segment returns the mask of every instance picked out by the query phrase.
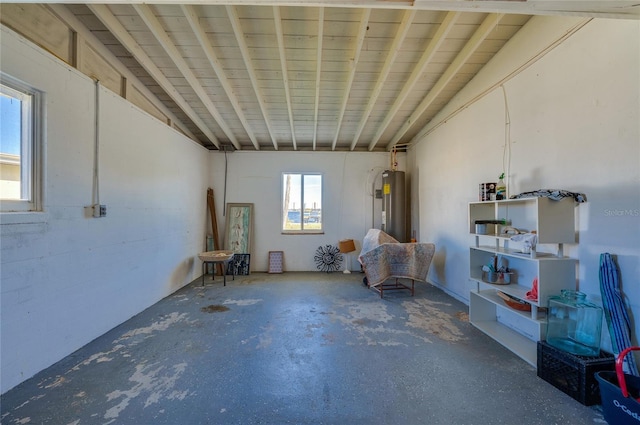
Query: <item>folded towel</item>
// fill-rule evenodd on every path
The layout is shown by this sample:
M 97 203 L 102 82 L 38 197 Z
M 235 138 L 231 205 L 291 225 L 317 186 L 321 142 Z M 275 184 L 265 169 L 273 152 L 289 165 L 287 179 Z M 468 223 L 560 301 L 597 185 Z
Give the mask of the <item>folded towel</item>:
M 527 243 L 531 246 L 535 246 L 537 243 L 537 234 L 533 233 L 523 233 L 521 234 L 517 234 L 510 237 L 511 242 L 512 241 L 519 242 L 523 242 Z
M 511 236 L 510 239 L 512 241 L 519 242 L 523 242 L 523 247 L 522 252 L 527 254 L 531 252 L 531 249 L 535 249 L 537 242 L 537 234 L 531 233 L 522 233 L 524 234 L 519 234 Z
M 540 190 L 525 192 L 510 197 L 513 199 L 535 197 L 547 197 L 553 200 L 559 200 L 568 197 L 573 197 L 575 201 L 579 203 L 583 203 L 587 201 L 586 194 L 567 191 L 566 190 L 552 189 L 540 189 Z

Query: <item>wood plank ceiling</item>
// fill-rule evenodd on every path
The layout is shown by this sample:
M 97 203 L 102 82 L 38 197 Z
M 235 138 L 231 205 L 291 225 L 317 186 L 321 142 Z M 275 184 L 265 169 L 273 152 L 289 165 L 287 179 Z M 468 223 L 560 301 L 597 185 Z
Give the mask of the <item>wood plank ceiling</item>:
M 416 136 L 447 103 L 520 29 L 531 17 L 527 8 L 527 14 L 499 13 L 488 11 L 448 11 L 434 6 L 431 11 L 406 7 L 407 2 L 370 2 L 372 7 L 349 7 L 324 1 L 320 6 L 309 1 L 296 5 L 225 4 L 215 1 L 209 4 L 91 4 L 65 6 L 93 33 L 173 112 L 203 145 L 211 149 L 260 150 L 315 150 L 368 151 L 389 150 L 411 144 Z

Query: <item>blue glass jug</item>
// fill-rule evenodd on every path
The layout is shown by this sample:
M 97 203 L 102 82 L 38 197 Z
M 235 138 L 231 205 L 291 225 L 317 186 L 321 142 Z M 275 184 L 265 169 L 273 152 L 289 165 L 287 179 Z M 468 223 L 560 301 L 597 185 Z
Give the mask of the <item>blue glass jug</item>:
M 586 301 L 586 294 L 572 290 L 562 290 L 560 296 L 553 296 L 549 298 L 548 306 L 546 339 L 547 343 L 561 350 L 574 354 L 584 356 L 598 356 L 600 352 L 600 346 L 603 311 L 599 306 Z

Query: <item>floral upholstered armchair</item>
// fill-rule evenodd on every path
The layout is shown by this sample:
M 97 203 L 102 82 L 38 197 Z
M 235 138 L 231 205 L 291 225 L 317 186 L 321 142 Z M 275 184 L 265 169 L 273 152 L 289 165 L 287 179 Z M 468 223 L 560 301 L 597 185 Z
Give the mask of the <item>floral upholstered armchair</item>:
M 427 274 L 435 252 L 435 245 L 431 243 L 400 243 L 394 238 L 379 229 L 370 229 L 363 240 L 361 252 L 358 259 L 362 265 L 366 276 L 366 282 L 369 287 L 379 292 L 382 298 L 385 290 L 400 289 L 410 290 L 413 297 L 415 280 L 426 281 Z M 411 286 L 406 285 L 400 279 L 411 279 Z M 391 278 L 395 279 L 393 283 L 386 282 Z

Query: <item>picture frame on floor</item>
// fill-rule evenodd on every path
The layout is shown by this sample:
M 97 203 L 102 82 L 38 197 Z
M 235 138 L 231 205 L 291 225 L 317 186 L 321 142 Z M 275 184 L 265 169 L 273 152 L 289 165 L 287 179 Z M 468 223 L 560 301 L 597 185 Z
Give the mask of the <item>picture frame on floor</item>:
M 234 254 L 233 258 L 227 265 L 226 275 L 236 275 L 241 276 L 250 274 L 250 254 Z
M 269 260 L 268 273 L 283 273 L 284 253 L 283 251 L 269 251 Z

